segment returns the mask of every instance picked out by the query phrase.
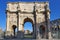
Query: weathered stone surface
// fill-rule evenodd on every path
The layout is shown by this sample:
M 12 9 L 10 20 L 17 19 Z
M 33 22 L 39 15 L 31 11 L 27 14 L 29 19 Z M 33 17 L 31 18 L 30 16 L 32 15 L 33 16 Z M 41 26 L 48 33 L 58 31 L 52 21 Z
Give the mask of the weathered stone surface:
M 15 25 L 15 26 L 18 30 L 17 37 L 19 38 L 23 38 L 24 36 L 24 23 L 28 21 L 32 23 L 33 25 L 33 32 L 34 30 L 33 35 L 34 35 L 33 38 L 35 37 L 35 38 L 39 37 L 40 38 L 40 35 L 38 30 L 39 30 L 40 25 L 46 25 L 45 22 L 46 21 L 45 14 L 47 14 L 43 12 L 45 12 L 45 7 L 47 4 L 47 10 L 50 10 L 49 9 L 49 3 L 47 2 L 34 2 L 36 3 L 32 2 L 9 2 L 7 5 L 7 10 L 6 8 L 7 12 L 6 10 L 7 15 L 6 13 L 7 17 L 7 21 L 6 32 L 9 32 L 5 34 L 10 36 L 11 34 L 13 37 L 14 33 L 14 30 L 16 30 L 12 28 L 14 28 L 13 25 Z M 50 15 L 49 17 L 50 13 L 51 12 L 47 11 L 48 20 L 49 18 L 50 20 Z M 38 34 L 39 36 L 37 36 Z M 30 39 L 29 38 L 29 40 L 30 40 Z

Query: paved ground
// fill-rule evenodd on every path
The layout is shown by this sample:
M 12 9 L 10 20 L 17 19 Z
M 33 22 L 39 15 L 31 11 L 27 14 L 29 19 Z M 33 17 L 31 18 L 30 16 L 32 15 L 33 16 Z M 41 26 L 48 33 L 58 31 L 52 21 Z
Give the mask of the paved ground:
M 50 40 L 48 39 L 26 39 L 28 38 L 22 39 L 18 39 L 14 38 L 16 39 L 0 39 L 1 40 Z M 50 39 L 53 40 L 60 40 L 60 39 Z

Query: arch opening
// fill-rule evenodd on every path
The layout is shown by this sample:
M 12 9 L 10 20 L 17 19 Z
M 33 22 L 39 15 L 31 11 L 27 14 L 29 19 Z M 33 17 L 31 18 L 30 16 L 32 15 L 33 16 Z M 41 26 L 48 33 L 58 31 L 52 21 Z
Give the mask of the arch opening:
M 12 26 L 13 32 L 14 37 L 16 37 L 17 33 L 17 26 L 15 25 Z
M 32 38 L 33 34 L 33 23 L 32 19 L 28 18 L 24 19 L 24 38 Z
M 25 32 L 27 30 L 29 30 L 30 32 L 34 31 L 32 29 L 32 23 L 30 22 L 25 22 L 24 27 Z
M 41 37 L 41 38 L 45 38 L 45 26 L 44 25 L 40 25 L 39 29 Z

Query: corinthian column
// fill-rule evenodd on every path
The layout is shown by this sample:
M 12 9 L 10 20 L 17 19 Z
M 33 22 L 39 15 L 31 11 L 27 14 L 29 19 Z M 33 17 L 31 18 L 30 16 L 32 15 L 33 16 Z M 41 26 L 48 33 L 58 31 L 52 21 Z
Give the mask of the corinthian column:
M 50 20 L 50 14 L 51 13 L 47 12 L 48 20 L 47 19 L 48 23 L 48 27 L 49 33 L 48 31 L 49 40 L 52 40 L 52 38 L 51 34 L 52 36 L 51 31 Z
M 17 19 L 18 17 L 17 22 L 18 28 L 18 32 L 17 37 L 19 38 L 23 38 L 24 36 L 23 28 L 23 24 L 20 16 L 20 12 L 18 12 Z
M 9 12 L 7 10 L 6 16 L 6 20 L 7 18 L 6 23 L 6 32 L 5 36 L 9 35 L 10 37 L 10 33 L 9 22 Z
M 46 3 L 45 8 L 45 13 L 44 11 L 45 15 L 46 27 L 46 35 L 47 33 L 46 38 L 50 38 L 48 39 L 51 40 L 52 39 L 51 32 L 50 20 L 50 12 L 48 8 L 48 4 L 46 2 L 45 5 Z

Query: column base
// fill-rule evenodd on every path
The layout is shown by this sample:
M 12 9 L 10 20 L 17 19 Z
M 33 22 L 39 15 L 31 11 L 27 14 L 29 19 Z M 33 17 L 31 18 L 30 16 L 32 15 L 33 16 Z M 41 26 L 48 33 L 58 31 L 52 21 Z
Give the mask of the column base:
M 41 39 L 41 37 L 39 33 L 38 32 L 37 39 Z
M 49 40 L 52 40 L 51 32 L 48 33 L 49 37 Z
M 36 38 L 36 34 L 34 32 L 33 37 L 35 40 Z
M 17 38 L 24 38 L 24 32 L 20 31 L 18 31 L 17 34 Z
M 14 36 L 13 32 L 9 31 L 6 31 L 5 36 L 7 38 L 12 38 Z

